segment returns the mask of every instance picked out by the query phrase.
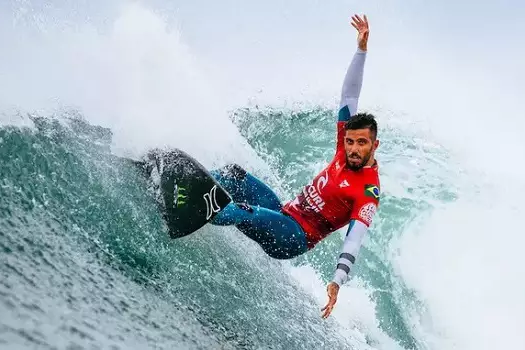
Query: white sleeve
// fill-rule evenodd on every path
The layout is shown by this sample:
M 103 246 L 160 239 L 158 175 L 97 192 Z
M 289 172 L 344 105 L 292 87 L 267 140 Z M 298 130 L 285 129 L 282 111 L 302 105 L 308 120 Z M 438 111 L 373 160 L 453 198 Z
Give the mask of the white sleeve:
M 347 71 L 343 84 L 339 109 L 341 110 L 346 107 L 348 107 L 348 116 L 340 116 L 339 121 L 346 121 L 352 116 L 356 114 L 357 110 L 358 100 L 360 95 L 363 79 L 364 69 L 366 58 L 366 52 L 358 48 Z
M 351 268 L 355 263 L 355 261 L 361 247 L 363 239 L 369 228 L 362 222 L 358 220 L 351 220 L 343 245 L 342 253 L 340 254 L 336 270 L 334 275 L 333 282 L 337 283 L 340 286 L 346 282 Z

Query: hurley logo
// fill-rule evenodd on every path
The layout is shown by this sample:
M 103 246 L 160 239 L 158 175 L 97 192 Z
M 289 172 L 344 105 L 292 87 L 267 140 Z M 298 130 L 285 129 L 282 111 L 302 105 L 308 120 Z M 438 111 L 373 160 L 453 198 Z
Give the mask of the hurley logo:
M 204 194 L 203 197 L 206 203 L 207 212 L 206 217 L 207 221 L 208 220 L 214 215 L 212 214 L 219 212 L 222 208 L 218 205 L 216 195 L 217 185 L 215 185 L 210 189 L 209 193 Z
M 340 188 L 348 187 L 350 186 L 348 182 L 346 181 L 348 180 L 343 180 L 339 185 Z

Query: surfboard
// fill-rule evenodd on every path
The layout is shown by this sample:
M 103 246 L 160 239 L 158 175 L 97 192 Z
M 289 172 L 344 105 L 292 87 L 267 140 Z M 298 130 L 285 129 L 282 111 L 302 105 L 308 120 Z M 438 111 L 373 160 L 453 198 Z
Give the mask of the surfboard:
M 167 224 L 171 238 L 178 238 L 186 236 L 194 232 L 212 220 L 217 214 L 232 201 L 227 191 L 219 184 L 202 164 L 182 150 L 176 149 L 171 151 L 150 153 L 149 157 L 153 162 L 159 182 L 158 190 L 162 206 L 163 216 Z M 139 162 L 143 167 L 152 168 L 151 161 L 148 167 L 147 163 Z M 153 169 L 147 169 L 148 173 Z

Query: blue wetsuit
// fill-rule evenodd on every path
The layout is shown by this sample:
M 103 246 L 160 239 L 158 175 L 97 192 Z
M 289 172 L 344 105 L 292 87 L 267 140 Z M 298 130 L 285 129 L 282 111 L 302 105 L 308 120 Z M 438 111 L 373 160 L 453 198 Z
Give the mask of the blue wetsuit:
M 212 224 L 221 226 L 234 225 L 247 236 L 259 243 L 268 255 L 274 258 L 281 259 L 293 258 L 308 251 L 305 233 L 295 220 L 281 213 L 282 205 L 278 197 L 266 184 L 237 166 L 233 165 L 217 170 L 210 171 L 216 179 L 231 195 L 235 203 L 231 203 L 225 208 L 213 219 Z M 248 202 L 250 206 L 243 204 Z

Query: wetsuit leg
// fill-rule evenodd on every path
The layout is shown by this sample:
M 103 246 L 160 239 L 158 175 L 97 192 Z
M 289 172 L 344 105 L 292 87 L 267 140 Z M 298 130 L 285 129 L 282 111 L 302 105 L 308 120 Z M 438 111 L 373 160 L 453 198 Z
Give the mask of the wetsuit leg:
M 282 205 L 278 197 L 270 187 L 265 184 L 260 180 L 251 174 L 247 172 L 238 165 L 232 164 L 210 172 L 213 177 L 229 192 L 232 197 L 234 202 L 244 202 L 254 206 L 258 206 L 277 211 L 281 211 Z
M 239 206 L 231 202 L 227 207 L 222 210 L 212 221 L 211 223 L 215 225 L 234 225 L 247 236 L 258 243 L 269 256 L 278 259 L 287 259 L 295 257 L 304 253 L 308 250 L 307 246 L 306 235 L 298 223 L 290 217 L 279 212 L 257 206 L 247 209 Z
M 295 257 L 307 251 L 306 235 L 298 223 L 288 216 L 281 213 L 282 205 L 276 194 L 265 184 L 254 176 L 246 172 L 239 165 L 230 165 L 210 172 L 217 180 L 230 194 L 235 202 L 246 202 L 248 206 L 237 203 L 231 203 L 225 208 L 212 220 L 212 224 L 221 226 L 234 225 L 247 236 L 258 243 L 269 256 L 278 259 L 287 259 Z

